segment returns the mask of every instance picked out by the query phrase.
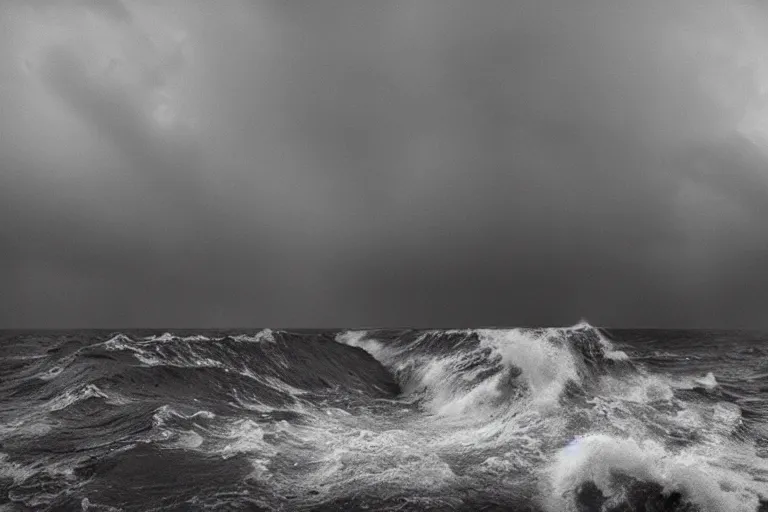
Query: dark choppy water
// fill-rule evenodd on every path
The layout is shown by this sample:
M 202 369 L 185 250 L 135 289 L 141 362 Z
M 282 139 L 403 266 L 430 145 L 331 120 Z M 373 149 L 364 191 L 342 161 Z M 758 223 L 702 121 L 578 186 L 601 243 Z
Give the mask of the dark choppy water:
M 3 332 L 0 341 L 0 510 L 506 510 L 559 512 L 576 511 L 671 511 L 736 512 L 768 509 L 768 400 L 768 336 L 755 332 L 663 331 L 601 331 L 582 323 L 569 329 L 437 331 L 242 332 Z

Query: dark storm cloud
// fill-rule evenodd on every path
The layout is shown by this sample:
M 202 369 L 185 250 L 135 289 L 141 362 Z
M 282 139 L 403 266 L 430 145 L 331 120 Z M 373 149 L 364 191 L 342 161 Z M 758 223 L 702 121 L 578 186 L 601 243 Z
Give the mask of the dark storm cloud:
M 84 2 L 6 5 L 2 10 L 0 154 L 2 325 L 496 325 L 573 323 L 584 317 L 599 325 L 765 325 L 768 238 L 761 225 L 768 210 L 766 149 L 768 114 L 761 91 L 766 85 L 764 8 L 749 3 L 584 1 L 496 2 L 271 2 L 202 2 Z

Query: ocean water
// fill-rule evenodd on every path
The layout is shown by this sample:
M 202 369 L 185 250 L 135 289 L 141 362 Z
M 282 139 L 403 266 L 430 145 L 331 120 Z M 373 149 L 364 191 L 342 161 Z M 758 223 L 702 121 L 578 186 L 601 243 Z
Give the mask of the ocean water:
M 146 511 L 151 510 L 393 510 L 496 510 L 549 512 L 620 511 L 754 512 L 768 510 L 768 333 L 732 331 L 604 330 L 583 323 L 569 328 L 539 329 L 311 331 L 7 331 L 0 333 L 0 510 Z

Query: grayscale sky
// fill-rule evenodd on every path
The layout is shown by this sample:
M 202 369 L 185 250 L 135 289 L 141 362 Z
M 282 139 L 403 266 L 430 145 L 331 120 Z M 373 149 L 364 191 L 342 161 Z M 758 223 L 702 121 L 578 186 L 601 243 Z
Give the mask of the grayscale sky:
M 586 319 L 597 326 L 768 327 L 768 7 L 762 2 L 638 0 L 320 0 L 204 1 L 4 0 L 0 6 L 0 326 L 7 327 L 501 325 L 563 325 Z

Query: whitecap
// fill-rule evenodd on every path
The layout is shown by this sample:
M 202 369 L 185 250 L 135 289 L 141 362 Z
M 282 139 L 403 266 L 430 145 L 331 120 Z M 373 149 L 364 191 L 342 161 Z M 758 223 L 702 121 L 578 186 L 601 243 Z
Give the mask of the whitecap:
M 638 440 L 614 437 L 603 434 L 591 434 L 574 440 L 557 454 L 545 472 L 549 478 L 542 491 L 547 509 L 553 512 L 575 512 L 574 494 L 581 485 L 592 481 L 604 495 L 610 499 L 620 502 L 625 490 L 615 476 L 620 474 L 642 482 L 654 482 L 662 486 L 665 490 L 682 492 L 684 498 L 698 505 L 703 512 L 753 512 L 758 506 L 758 493 L 755 489 L 755 483 L 748 476 L 712 464 L 714 454 L 710 451 L 705 457 L 692 451 L 675 453 L 669 452 L 660 444 L 652 440 Z
M 240 342 L 262 342 L 275 343 L 274 330 L 266 328 L 253 335 L 247 334 L 238 334 L 230 337 L 233 339 Z
M 156 342 L 167 342 L 172 341 L 178 338 L 170 332 L 166 332 L 161 335 L 157 336 L 149 336 L 144 338 L 145 341 Z

